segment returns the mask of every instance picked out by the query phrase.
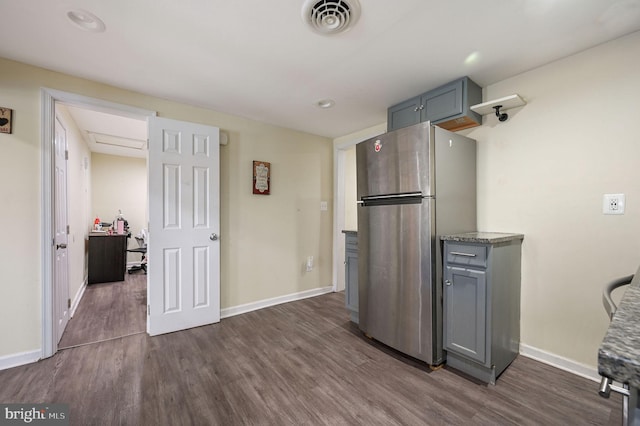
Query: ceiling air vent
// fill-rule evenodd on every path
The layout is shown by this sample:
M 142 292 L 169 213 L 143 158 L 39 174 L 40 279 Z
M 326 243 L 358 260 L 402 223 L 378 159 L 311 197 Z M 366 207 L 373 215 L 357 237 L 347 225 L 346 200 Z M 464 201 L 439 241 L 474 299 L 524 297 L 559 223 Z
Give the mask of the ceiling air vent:
M 302 17 L 310 26 L 315 32 L 326 35 L 335 34 L 345 31 L 354 25 L 360 16 L 360 6 L 357 0 L 306 0 L 302 9 Z

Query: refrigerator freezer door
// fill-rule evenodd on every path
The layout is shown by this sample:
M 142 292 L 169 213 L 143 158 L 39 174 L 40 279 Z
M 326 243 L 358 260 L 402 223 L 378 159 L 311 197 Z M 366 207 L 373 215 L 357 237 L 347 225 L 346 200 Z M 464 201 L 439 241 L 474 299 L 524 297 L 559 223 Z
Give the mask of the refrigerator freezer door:
M 434 195 L 433 186 L 434 181 L 433 154 L 434 128 L 425 122 L 382 135 L 360 143 L 356 146 L 357 158 L 358 200 L 366 196 L 420 192 L 424 196 Z
M 432 220 L 435 201 L 426 198 L 417 204 L 359 206 L 359 324 L 361 329 L 370 336 L 402 352 L 431 364 L 440 363 L 441 349 L 434 347 L 434 318 L 433 312 L 435 276 L 433 224 Z

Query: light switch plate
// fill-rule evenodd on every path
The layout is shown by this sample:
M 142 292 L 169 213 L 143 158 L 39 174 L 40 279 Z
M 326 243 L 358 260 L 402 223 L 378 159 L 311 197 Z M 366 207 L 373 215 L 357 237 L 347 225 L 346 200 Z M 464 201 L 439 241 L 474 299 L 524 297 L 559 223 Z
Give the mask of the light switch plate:
M 620 215 L 624 214 L 625 206 L 625 194 L 604 194 L 603 199 L 603 214 L 612 215 Z
M 328 205 L 327 201 L 321 201 L 320 204 L 320 210 L 323 211 L 327 211 L 328 209 Z

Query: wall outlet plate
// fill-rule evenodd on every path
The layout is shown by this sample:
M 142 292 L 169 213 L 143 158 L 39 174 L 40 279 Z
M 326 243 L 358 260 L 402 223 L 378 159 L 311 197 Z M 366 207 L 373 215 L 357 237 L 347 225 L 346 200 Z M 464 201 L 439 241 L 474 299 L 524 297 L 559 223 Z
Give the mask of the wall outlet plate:
M 604 194 L 603 199 L 603 214 L 612 215 L 620 215 L 624 214 L 625 206 L 625 194 Z

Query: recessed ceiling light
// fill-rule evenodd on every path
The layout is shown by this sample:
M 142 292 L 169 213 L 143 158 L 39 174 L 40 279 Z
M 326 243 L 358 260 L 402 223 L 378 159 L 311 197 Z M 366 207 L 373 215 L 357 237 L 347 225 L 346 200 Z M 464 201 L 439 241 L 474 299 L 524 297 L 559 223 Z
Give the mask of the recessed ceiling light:
M 480 52 L 476 51 L 474 51 L 467 56 L 464 61 L 464 64 L 468 66 L 474 65 L 480 61 L 481 56 Z
M 335 101 L 331 99 L 321 99 L 323 100 L 320 100 L 315 104 L 319 107 L 325 109 L 333 107 L 335 105 Z
M 72 10 L 67 12 L 67 18 L 75 25 L 79 28 L 86 31 L 95 32 L 105 32 L 106 27 L 103 21 L 99 18 L 93 14 L 87 11 L 78 9 L 79 10 Z

